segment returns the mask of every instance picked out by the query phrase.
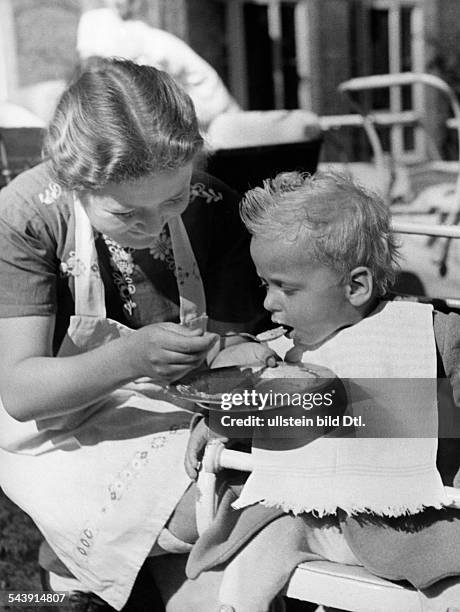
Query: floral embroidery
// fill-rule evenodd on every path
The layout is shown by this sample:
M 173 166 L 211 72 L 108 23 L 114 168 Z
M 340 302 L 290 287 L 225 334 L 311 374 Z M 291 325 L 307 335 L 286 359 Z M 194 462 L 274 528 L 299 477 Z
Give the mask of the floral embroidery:
M 84 263 L 80 259 L 76 257 L 75 251 L 70 251 L 67 261 L 61 262 L 60 266 L 61 274 L 64 276 L 77 276 L 84 272 L 85 268 Z M 99 271 L 96 263 L 96 270 L 94 270 L 93 265 L 91 268 L 93 271 Z
M 123 302 L 123 308 L 132 316 L 133 311 L 137 306 L 131 296 L 137 291 L 133 280 L 133 274 L 135 266 L 132 257 L 133 248 L 125 249 L 106 235 L 102 235 L 110 254 L 110 262 L 112 269 L 112 276 L 121 298 Z
M 141 469 L 149 462 L 149 451 L 138 451 L 133 458 L 127 465 L 127 466 L 118 473 L 114 481 L 109 485 L 108 489 L 111 501 L 116 501 L 120 500 L 124 493 L 130 486 L 134 479 L 138 477 Z
M 62 193 L 62 188 L 58 184 L 54 182 L 50 182 L 47 188 L 46 187 L 44 193 L 39 193 L 38 197 L 41 202 L 47 205 L 51 205 L 59 198 Z
M 80 534 L 77 542 L 76 549 L 81 556 L 80 558 L 84 558 L 86 559 L 91 551 L 91 547 L 93 546 L 94 540 L 96 533 L 93 529 L 86 527 Z
M 212 187 L 207 187 L 202 183 L 195 183 L 191 184 L 190 193 L 190 201 L 194 201 L 198 197 L 204 198 L 207 203 L 223 201 L 223 196 L 222 192 L 216 192 Z
M 171 238 L 166 228 L 161 233 L 155 240 L 149 251 L 154 259 L 158 259 L 166 264 L 167 267 L 175 276 L 179 285 L 184 285 L 185 280 L 191 276 L 200 282 L 201 278 L 197 264 L 194 262 L 190 270 L 185 270 L 175 262 Z
M 163 447 L 166 443 L 166 437 L 165 435 L 162 435 L 153 437 L 151 442 L 151 446 L 153 449 L 157 449 Z
M 132 297 L 136 291 L 133 275 L 135 270 L 135 264 L 132 257 L 133 248 L 124 248 L 106 235 L 102 235 L 110 254 L 110 262 L 112 269 L 112 277 L 123 302 L 123 307 L 132 317 L 134 309 L 138 306 Z M 189 277 L 201 282 L 201 277 L 197 263 L 193 263 L 190 269 L 185 269 L 180 266 L 176 266 L 171 238 L 169 232 L 169 227 L 166 225 L 159 235 L 153 239 L 153 243 L 149 250 L 149 252 L 153 258 L 164 263 L 169 271 L 173 273 L 177 280 L 179 286 L 183 286 Z
M 147 450 L 137 451 L 132 458 L 116 475 L 113 480 L 108 486 L 109 500 L 100 508 L 101 516 L 106 515 L 112 504 L 119 501 L 130 487 L 134 481 L 140 474 L 143 468 L 148 464 L 153 453 L 166 445 L 169 437 L 181 435 L 188 435 L 189 427 L 189 419 L 183 422 L 169 427 L 169 432 L 165 432 L 154 434 L 150 441 L 150 446 Z M 79 534 L 75 547 L 80 556 L 80 561 L 87 561 L 98 532 L 98 530 L 87 526 Z
M 155 238 L 153 245 L 149 250 L 154 259 L 157 259 L 165 263 L 168 269 L 179 279 L 179 272 L 176 267 L 171 238 L 169 234 L 169 227 L 162 230 L 159 236 Z M 183 280 L 182 282 L 179 284 L 183 284 Z
M 121 480 L 117 480 L 109 486 L 109 491 L 111 500 L 115 501 L 121 499 L 123 492 L 125 488 L 125 483 Z
M 153 258 L 167 263 L 170 269 L 174 269 L 174 261 L 173 251 L 171 238 L 166 229 L 163 229 L 159 236 L 154 238 L 153 244 L 149 251 Z M 173 267 L 170 268 L 171 261 Z
M 142 468 L 149 464 L 151 450 L 145 450 L 143 451 L 137 451 L 134 456 L 129 462 L 117 475 L 112 483 L 108 487 L 109 494 L 111 502 L 117 501 L 121 499 L 124 493 L 130 486 L 134 479 L 138 477 Z M 169 435 L 176 435 L 189 432 L 185 423 L 185 428 L 181 429 L 179 425 L 168 433 L 155 434 L 151 439 L 150 448 L 155 451 L 165 446 Z
M 60 267 L 61 274 L 63 277 L 76 276 L 80 275 L 85 271 L 86 267 L 82 260 L 76 257 L 75 251 L 70 251 L 68 257 L 66 261 L 61 262 Z M 93 262 L 90 267 L 90 271 L 94 274 L 99 275 L 99 266 L 97 262 Z

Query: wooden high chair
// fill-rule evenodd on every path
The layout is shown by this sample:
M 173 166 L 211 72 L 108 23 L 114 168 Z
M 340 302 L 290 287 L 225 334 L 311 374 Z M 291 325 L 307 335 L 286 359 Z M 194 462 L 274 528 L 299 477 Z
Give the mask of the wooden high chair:
M 445 579 L 423 592 L 417 590 L 406 583 L 396 583 L 375 576 L 362 567 L 345 565 L 328 561 L 311 561 L 299 565 L 293 574 L 284 592 L 287 597 L 352 612 L 460 612 L 460 578 Z M 215 482 L 217 472 L 225 468 L 250 472 L 253 468 L 251 454 L 227 449 L 221 441 L 216 439 L 209 442 L 205 450 L 198 482 L 200 497 L 197 503 L 197 518 L 198 530 L 201 534 L 212 522 L 216 508 Z M 448 496 L 453 506 L 460 508 L 460 489 L 445 487 Z
M 460 577 L 448 578 L 421 592 L 406 583 L 389 581 L 375 576 L 362 567 L 345 565 L 328 561 L 312 561 L 299 565 L 291 577 L 284 594 L 290 598 L 314 603 L 324 606 L 352 612 L 460 612 Z M 206 447 L 198 480 L 198 486 L 201 494 L 197 506 L 197 518 L 198 530 L 201 534 L 212 522 L 216 509 L 216 475 L 218 471 L 225 468 L 249 472 L 253 470 L 252 454 L 228 449 L 218 440 L 211 440 Z M 405 233 L 460 238 L 460 228 L 455 226 L 423 225 L 393 221 L 393 230 L 397 233 Z M 445 486 L 447 495 L 453 507 L 460 508 L 460 489 Z M 460 300 L 456 299 L 441 300 L 447 309 L 460 309 Z

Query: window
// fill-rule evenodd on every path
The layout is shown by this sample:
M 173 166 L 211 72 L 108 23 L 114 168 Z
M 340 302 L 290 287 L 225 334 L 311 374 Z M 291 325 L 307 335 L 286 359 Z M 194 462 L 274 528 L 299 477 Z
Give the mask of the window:
M 227 38 L 229 57 L 231 89 L 233 93 L 243 107 L 250 110 L 285 109 L 311 107 L 308 99 L 309 51 L 308 10 L 309 0 L 226 0 L 227 14 Z
M 367 60 L 366 73 L 371 74 L 394 74 L 402 72 L 423 72 L 425 68 L 423 21 L 423 10 L 422 3 L 415 0 L 371 0 L 368 4 L 368 40 L 370 52 Z M 414 85 L 375 91 L 369 102 L 372 108 L 394 112 L 413 110 L 419 115 L 423 117 L 425 104 L 423 85 Z M 391 151 L 395 158 L 407 161 L 416 161 L 424 158 L 426 145 L 422 127 L 406 126 L 392 126 L 384 139 L 384 146 Z

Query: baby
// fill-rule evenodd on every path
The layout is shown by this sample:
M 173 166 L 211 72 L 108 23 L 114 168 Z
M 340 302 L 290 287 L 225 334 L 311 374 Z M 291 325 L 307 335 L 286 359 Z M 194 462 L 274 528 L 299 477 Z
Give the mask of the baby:
M 203 535 L 190 555 L 188 570 L 190 577 L 230 559 L 220 591 L 220 602 L 239 612 L 265 612 L 299 562 L 318 558 L 363 566 L 378 575 L 395 580 L 407 579 L 420 590 L 448 575 L 460 575 L 460 511 L 444 508 L 448 503 L 436 464 L 437 434 L 436 377 L 449 377 L 456 401 L 460 392 L 459 370 L 460 317 L 434 311 L 430 304 L 384 299 L 393 280 L 399 251 L 390 224 L 390 213 L 380 198 L 354 183 L 349 177 L 333 173 L 319 173 L 312 177 L 295 172 L 282 174 L 247 193 L 241 205 L 241 217 L 252 235 L 251 254 L 266 290 L 265 308 L 272 313 L 273 323 L 293 327 L 290 339 L 282 337 L 269 345 L 288 362 L 313 364 L 329 368 L 348 384 L 348 416 L 361 418 L 361 426 L 349 429 L 339 425 L 334 433 L 289 447 L 272 436 L 269 443 L 254 438 L 252 453 L 255 466 L 234 506 L 241 513 L 233 526 L 219 537 L 217 522 Z M 261 530 L 261 517 L 265 511 L 265 527 Z

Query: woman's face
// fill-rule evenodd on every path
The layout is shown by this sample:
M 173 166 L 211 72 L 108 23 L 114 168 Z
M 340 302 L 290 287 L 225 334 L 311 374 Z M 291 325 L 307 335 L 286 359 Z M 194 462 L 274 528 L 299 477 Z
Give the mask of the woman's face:
M 192 163 L 175 170 L 160 172 L 138 180 L 118 184 L 110 183 L 96 191 L 85 191 L 81 199 L 92 226 L 98 231 L 108 236 L 122 246 L 143 249 L 151 246 L 153 238 L 158 236 L 169 219 L 182 214 L 188 205 L 192 167 Z

